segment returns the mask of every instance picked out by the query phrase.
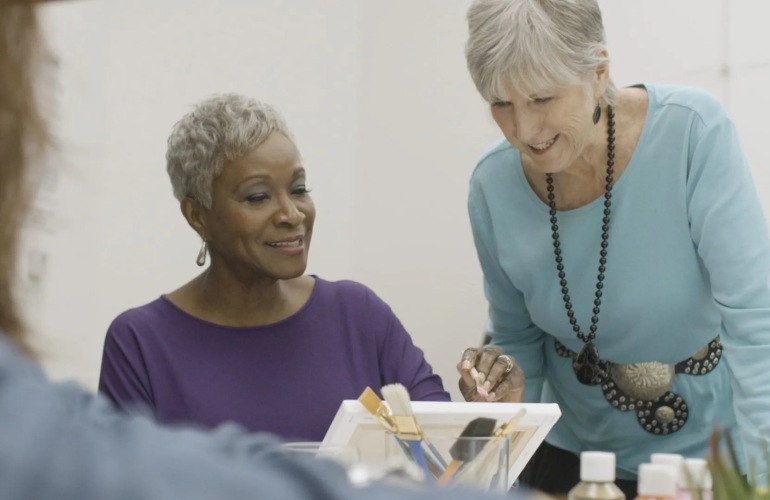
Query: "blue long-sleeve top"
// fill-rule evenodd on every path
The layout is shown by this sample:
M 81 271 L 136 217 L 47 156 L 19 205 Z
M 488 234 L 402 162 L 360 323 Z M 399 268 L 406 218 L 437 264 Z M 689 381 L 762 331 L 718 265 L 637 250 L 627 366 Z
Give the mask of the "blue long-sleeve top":
M 770 241 L 764 214 L 734 125 L 717 99 L 697 89 L 647 84 L 649 104 L 643 130 L 627 168 L 614 185 L 606 272 L 596 341 L 601 357 L 614 363 L 662 362 L 673 365 L 686 359 L 719 335 L 724 348 L 722 360 L 711 373 L 697 376 L 677 374 L 671 390 L 685 399 L 690 414 L 684 427 L 667 435 L 654 435 L 641 428 L 634 411 L 619 411 L 610 406 L 600 387 L 578 383 L 569 359 L 556 353 L 556 340 L 576 353 L 582 346 L 568 321 L 554 259 L 549 208 L 533 191 L 523 174 L 519 152 L 504 140 L 483 155 L 470 182 L 469 211 L 489 305 L 489 331 L 493 342 L 514 356 L 525 372 L 527 401 L 558 402 L 563 415 L 547 439 L 551 444 L 575 452 L 586 450 L 607 450 L 616 452 L 619 478 L 634 478 L 639 464 L 648 461 L 652 452 L 680 453 L 686 456 L 706 456 L 709 436 L 714 426 L 736 430 L 733 435 L 755 461 L 761 459 L 760 435 L 770 430 Z M 561 250 L 573 308 L 579 325 L 587 332 L 594 305 L 604 200 L 603 196 L 587 205 L 558 213 Z
M 146 500 L 189 499 L 385 500 L 393 498 L 427 500 L 440 496 L 447 500 L 471 498 L 468 490 L 407 487 L 381 484 L 358 488 L 350 484 L 341 468 L 327 461 L 292 459 L 278 449 L 276 437 L 266 434 L 246 434 L 234 425 L 221 426 L 216 431 L 206 432 L 186 427 L 164 428 L 145 416 L 120 412 L 105 398 L 89 394 L 72 384 L 55 384 L 48 381 L 39 368 L 23 357 L 0 330 L 0 486 L 0 497 L 4 500 Z M 492 499 L 504 496 L 486 495 L 474 492 L 472 497 Z

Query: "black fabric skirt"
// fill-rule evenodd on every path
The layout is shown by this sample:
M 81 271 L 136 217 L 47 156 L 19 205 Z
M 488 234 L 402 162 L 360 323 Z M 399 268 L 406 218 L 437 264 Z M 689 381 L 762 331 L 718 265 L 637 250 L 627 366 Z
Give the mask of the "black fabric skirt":
M 580 481 L 580 461 L 578 456 L 571 452 L 564 450 L 543 442 L 523 470 L 519 477 L 520 486 L 541 491 L 553 495 L 564 495 Z M 623 492 L 628 500 L 637 497 L 637 482 L 629 480 L 616 480 L 615 483 Z

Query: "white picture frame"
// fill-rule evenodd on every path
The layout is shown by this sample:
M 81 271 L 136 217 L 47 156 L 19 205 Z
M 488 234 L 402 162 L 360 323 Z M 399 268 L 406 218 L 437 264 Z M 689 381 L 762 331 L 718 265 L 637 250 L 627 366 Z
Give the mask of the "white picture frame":
M 417 421 L 429 439 L 440 436 L 459 436 L 468 423 L 478 417 L 494 418 L 499 426 L 509 421 L 523 409 L 527 410 L 516 424 L 509 451 L 508 489 L 512 486 L 516 479 L 532 456 L 561 415 L 558 405 L 547 403 L 509 403 L 412 401 L 411 405 Z M 345 400 L 341 404 L 325 436 L 323 444 L 335 446 L 351 446 L 357 449 L 363 463 L 383 463 L 388 452 L 388 440 L 392 439 L 379 421 L 357 400 Z

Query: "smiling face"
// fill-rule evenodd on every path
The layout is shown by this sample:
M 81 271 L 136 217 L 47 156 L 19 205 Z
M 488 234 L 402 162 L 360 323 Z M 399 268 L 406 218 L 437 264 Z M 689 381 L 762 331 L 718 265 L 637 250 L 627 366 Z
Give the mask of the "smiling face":
M 296 146 L 283 134 L 274 131 L 262 144 L 240 159 L 225 164 L 221 174 L 214 179 L 212 186 L 212 204 L 210 210 L 195 203 L 195 208 L 183 209 L 190 223 L 207 242 L 213 266 L 223 265 L 234 270 L 237 276 L 244 277 L 249 273 L 276 279 L 289 279 L 302 275 L 306 268 L 309 248 L 315 216 L 315 208 L 306 186 L 306 175 Z
M 602 63 L 590 74 L 578 79 L 579 83 L 532 90 L 508 86 L 505 98 L 493 100 L 490 104 L 493 118 L 509 142 L 521 152 L 525 161 L 535 172 L 554 174 L 565 171 L 580 158 L 586 159 L 597 144 L 604 148 L 606 138 L 602 127 L 595 126 L 592 119 L 594 110 L 607 89 L 609 78 L 608 64 Z M 607 58 L 606 48 L 599 51 L 600 58 Z
M 492 102 L 491 107 L 493 118 L 509 142 L 528 158 L 533 168 L 542 173 L 557 173 L 563 171 L 575 162 L 590 144 L 596 130 L 592 117 L 596 101 L 584 85 L 577 84 L 567 87 L 525 95 L 514 91 L 508 100 Z

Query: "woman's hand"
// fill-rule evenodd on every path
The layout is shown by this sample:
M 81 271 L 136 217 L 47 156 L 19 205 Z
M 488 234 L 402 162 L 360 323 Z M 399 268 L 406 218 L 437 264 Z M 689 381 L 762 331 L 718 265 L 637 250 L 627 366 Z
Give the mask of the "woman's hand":
M 463 351 L 461 360 L 457 365 L 457 369 L 460 374 L 459 387 L 466 401 L 481 401 L 522 402 L 524 397 L 524 374 L 513 357 L 504 354 L 500 347 L 491 346 L 480 348 L 471 347 Z

